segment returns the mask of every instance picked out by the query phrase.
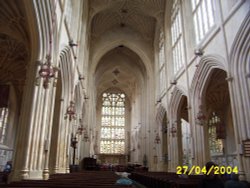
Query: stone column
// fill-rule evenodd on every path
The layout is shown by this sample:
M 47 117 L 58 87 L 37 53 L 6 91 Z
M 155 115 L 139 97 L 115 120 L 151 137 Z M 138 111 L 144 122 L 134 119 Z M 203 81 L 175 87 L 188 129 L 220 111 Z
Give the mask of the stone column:
M 39 61 L 35 62 L 35 66 L 31 66 L 27 75 L 26 83 L 24 88 L 23 103 L 21 109 L 20 119 L 18 127 L 15 152 L 14 157 L 13 171 L 11 176 L 11 180 L 32 179 L 42 179 L 42 173 L 44 161 L 44 149 L 45 133 L 51 126 L 48 121 L 48 116 L 49 110 L 54 108 L 48 104 L 49 99 L 51 96 L 51 86 L 45 90 L 42 85 L 43 80 L 39 78 L 35 79 Z

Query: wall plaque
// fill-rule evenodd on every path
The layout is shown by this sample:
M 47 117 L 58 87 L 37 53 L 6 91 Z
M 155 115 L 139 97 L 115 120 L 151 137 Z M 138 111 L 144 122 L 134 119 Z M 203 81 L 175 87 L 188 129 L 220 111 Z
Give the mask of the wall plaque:
M 250 157 L 250 139 L 243 141 L 244 151 L 244 156 L 246 157 Z

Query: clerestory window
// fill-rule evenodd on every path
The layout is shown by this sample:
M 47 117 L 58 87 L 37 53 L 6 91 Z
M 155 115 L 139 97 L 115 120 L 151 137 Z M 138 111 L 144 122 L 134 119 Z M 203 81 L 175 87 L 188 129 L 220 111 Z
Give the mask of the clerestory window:
M 160 32 L 159 43 L 159 70 L 158 68 L 159 74 L 158 72 L 159 78 L 159 91 L 161 95 L 164 91 L 166 87 L 166 80 L 165 59 L 165 54 L 164 50 L 165 52 L 164 43 L 164 35 L 163 31 Z
M 180 6 L 180 1 L 178 0 L 174 0 L 173 3 L 171 15 L 171 31 L 172 47 L 173 65 L 173 69 L 175 75 L 183 66 L 184 64 L 184 54 L 183 39 L 182 24 Z
M 215 23 L 214 18 L 214 9 L 213 0 L 192 0 L 192 9 L 194 24 L 195 31 L 196 37 L 196 43 L 198 44 L 205 36 Z

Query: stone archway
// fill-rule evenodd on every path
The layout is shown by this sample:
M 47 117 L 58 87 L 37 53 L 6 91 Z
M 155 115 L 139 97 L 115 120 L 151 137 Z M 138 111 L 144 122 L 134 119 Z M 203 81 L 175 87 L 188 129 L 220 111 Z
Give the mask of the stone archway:
M 156 170 L 159 171 L 167 171 L 168 167 L 168 154 L 169 146 L 168 141 L 169 143 L 168 133 L 170 128 L 169 127 L 169 122 L 166 109 L 161 103 L 157 109 L 156 118 L 156 134 L 158 134 L 159 138 L 160 139 L 158 144 L 156 144 L 156 156 L 158 160 L 157 159 Z
M 233 119 L 235 127 L 236 139 L 237 144 L 242 146 L 243 141 L 250 138 L 250 130 L 249 126 L 250 116 L 250 110 L 249 112 L 250 106 L 250 55 L 249 51 L 250 47 L 250 34 L 249 36 L 250 28 L 250 13 L 248 13 L 241 26 L 236 36 L 230 52 L 229 77 L 229 85 L 231 89 L 231 93 L 232 97 L 231 100 Z M 240 164 L 241 168 L 240 170 L 242 175 L 246 174 L 246 177 L 249 181 L 250 177 L 250 162 L 249 158 L 244 157 L 244 155 L 240 155 L 238 150 L 238 157 L 241 163 Z
M 216 69 L 225 70 L 226 72 L 226 63 L 224 59 L 220 56 L 218 55 L 211 55 L 207 56 L 203 56 L 201 59 L 194 76 L 192 82 L 190 90 L 190 95 L 191 105 L 192 121 L 194 125 L 192 129 L 192 133 L 194 141 L 194 162 L 198 165 L 203 165 L 207 162 L 209 154 L 208 155 L 208 150 L 205 149 L 204 129 L 203 127 L 198 125 L 197 120 L 197 114 L 200 112 L 204 113 L 205 108 L 203 99 L 203 94 L 208 84 L 208 80 L 211 78 L 212 72 Z
M 217 164 L 221 166 L 239 166 L 237 156 L 237 150 L 235 140 L 235 132 L 234 130 L 231 106 L 228 84 L 226 80 L 227 75 L 226 72 L 220 69 L 215 69 L 211 72 L 211 76 L 209 80 L 207 80 L 208 84 L 202 95 L 205 113 L 207 117 L 206 125 L 203 125 L 204 129 L 205 145 L 205 149 L 208 153 L 207 160 L 212 160 Z
M 188 117 L 187 98 L 187 92 L 182 87 L 178 86 L 176 86 L 173 91 L 169 106 L 170 105 L 171 107 L 170 117 L 169 136 L 170 152 L 171 150 L 170 157 L 170 161 L 169 170 L 171 171 L 175 171 L 177 166 L 183 163 L 183 154 L 184 149 L 183 145 L 188 145 L 183 142 L 184 140 L 182 135 L 184 130 L 187 130 L 183 128 L 187 128 L 189 135 L 190 133 L 190 129 Z M 178 148 L 178 150 L 177 150 L 173 148 Z

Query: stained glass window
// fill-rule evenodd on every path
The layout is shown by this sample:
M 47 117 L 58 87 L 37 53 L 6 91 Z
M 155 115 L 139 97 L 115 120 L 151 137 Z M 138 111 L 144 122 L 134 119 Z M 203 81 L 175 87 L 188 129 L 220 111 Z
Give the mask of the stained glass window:
M 125 150 L 125 94 L 121 93 L 103 93 L 102 98 L 102 113 L 101 124 L 100 153 L 113 154 L 124 154 Z
M 219 123 L 220 123 L 220 118 L 215 114 L 217 113 L 213 112 L 211 117 L 208 122 L 208 126 L 209 142 L 210 152 L 211 156 L 215 155 L 219 155 L 223 154 L 223 141 L 222 139 L 218 139 L 217 136 L 216 129 Z
M 8 119 L 8 108 L 4 107 L 3 107 L 1 108 L 0 109 L 0 144 L 3 144 L 6 136 L 7 121 Z

